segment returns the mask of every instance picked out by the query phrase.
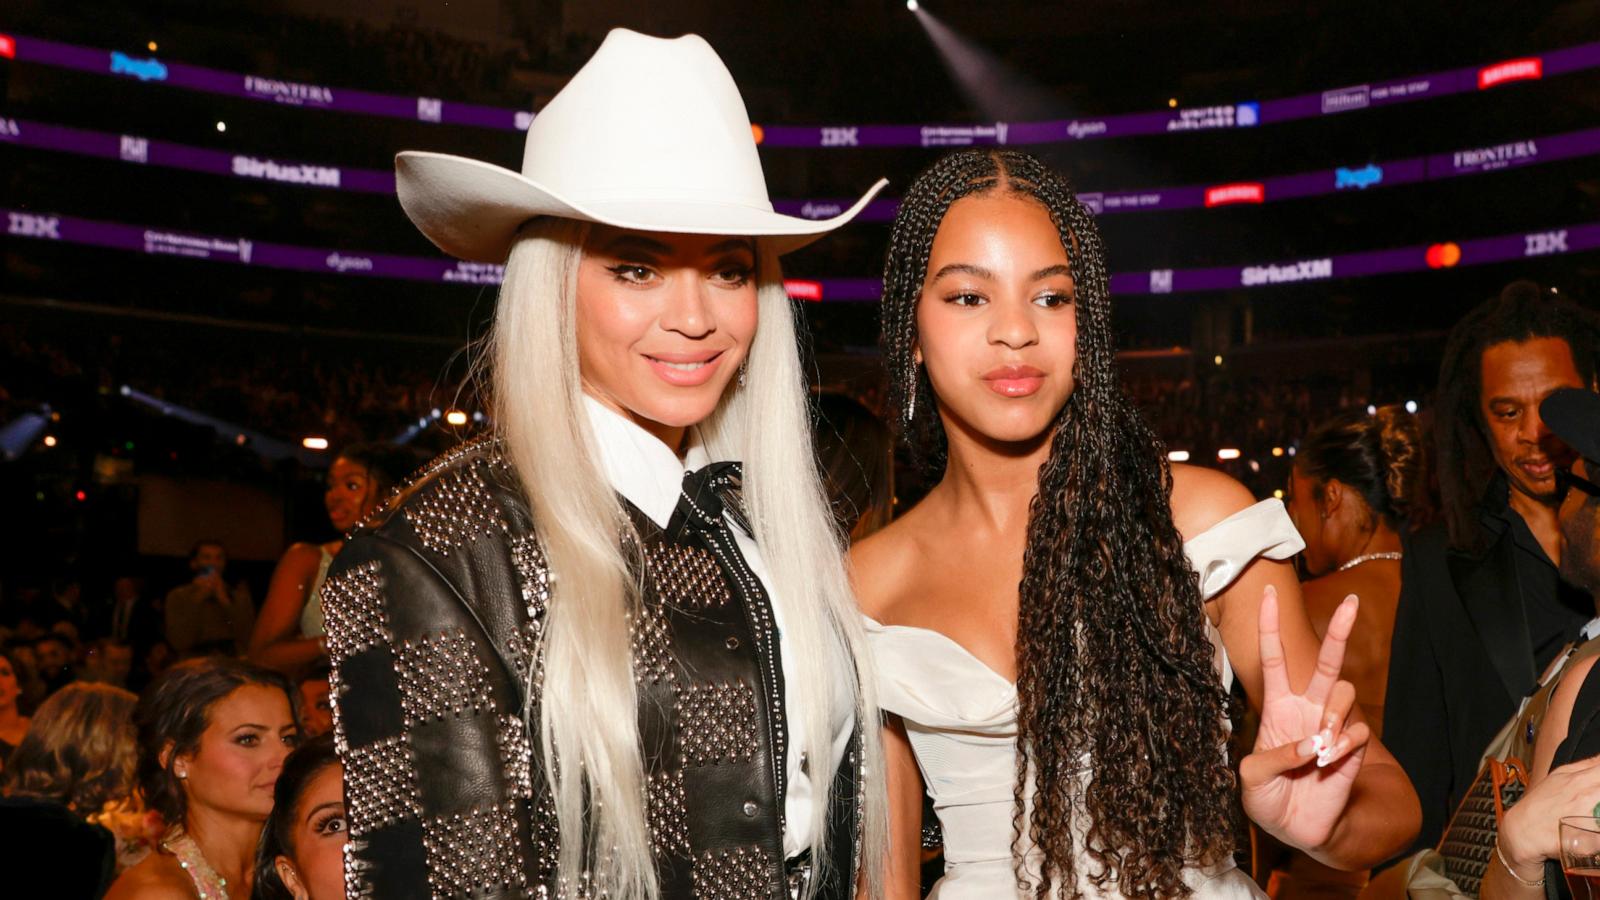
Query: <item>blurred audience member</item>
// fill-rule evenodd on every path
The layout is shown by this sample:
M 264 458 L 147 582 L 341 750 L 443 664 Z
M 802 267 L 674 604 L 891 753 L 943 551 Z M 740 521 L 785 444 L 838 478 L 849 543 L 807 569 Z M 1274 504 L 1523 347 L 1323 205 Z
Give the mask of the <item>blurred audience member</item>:
M 297 735 L 289 690 L 281 675 L 243 661 L 218 656 L 185 661 L 169 669 L 141 696 L 135 715 L 139 741 L 138 778 L 145 802 L 167 825 L 156 852 L 116 879 L 107 900 L 176 896 L 226 897 L 246 895 L 253 879 L 255 852 L 261 829 L 272 809 L 274 784 Z
M 818 400 L 818 417 L 815 422 L 815 450 L 836 519 L 852 542 L 865 537 L 889 523 L 894 513 L 893 438 L 887 427 L 871 412 L 855 400 L 841 394 L 825 393 Z
M 38 708 L 48 694 L 48 689 L 39 674 L 37 658 L 33 642 L 12 644 L 8 650 L 9 657 L 13 665 L 13 670 L 20 684 L 21 697 L 19 701 L 19 707 L 23 713 L 27 714 Z
M 1346 649 L 1342 677 L 1352 683 L 1367 720 L 1377 735 L 1382 722 L 1395 610 L 1401 588 L 1402 537 L 1414 509 L 1421 504 L 1425 481 L 1423 440 L 1414 418 L 1398 406 L 1386 406 L 1369 415 L 1363 411 L 1344 414 L 1316 428 L 1303 442 L 1294 463 L 1285 500 L 1292 520 L 1307 545 L 1300 559 L 1308 579 L 1301 582 L 1306 611 L 1319 637 L 1325 637 L 1334 612 L 1349 594 L 1361 598 L 1357 622 Z M 1273 863 L 1269 893 L 1279 900 L 1310 897 L 1357 897 L 1369 873 L 1333 870 L 1297 850 Z
M 160 610 L 145 596 L 143 579 L 125 574 L 116 578 L 113 583 L 111 600 L 95 624 L 97 633 L 128 645 L 136 658 L 142 658 L 149 646 L 162 638 L 164 633 L 164 624 Z
M 274 572 L 260 618 L 249 641 L 250 659 L 294 677 L 303 668 L 326 658 L 320 589 L 332 560 L 343 546 L 343 537 L 385 499 L 410 469 L 410 458 L 402 449 L 377 443 L 350 446 L 339 453 L 330 467 L 324 501 L 330 522 L 341 537 L 324 544 L 296 543 L 286 551 Z
M 54 630 L 64 622 L 72 627 L 71 637 L 76 641 L 81 635 L 82 629 L 87 625 L 89 616 L 87 608 L 83 602 L 81 584 L 75 576 L 64 576 L 51 583 L 51 599 L 46 606 L 45 619 L 39 623 Z
M 111 831 L 87 820 L 125 802 L 131 794 L 135 761 L 135 741 L 131 715 L 137 698 L 125 690 L 103 685 L 72 684 L 55 693 L 38 711 L 29 730 L 0 779 L 0 847 L 0 863 L 7 897 L 99 899 L 117 874 L 117 842 Z
M 1417 788 L 1424 816 L 1416 848 L 1436 846 L 1452 811 L 1477 774 L 1484 749 L 1537 683 L 1537 676 L 1594 613 L 1591 598 L 1561 580 L 1557 472 L 1570 461 L 1570 452 L 1544 425 L 1538 404 L 1554 390 L 1593 384 L 1597 325 L 1593 315 L 1523 280 L 1469 312 L 1450 334 L 1441 366 L 1435 424 L 1438 474 L 1444 523 L 1421 531 L 1409 544 L 1402 568 L 1402 587 L 1395 624 L 1382 737 Z
M 1571 897 L 1560 864 L 1559 823 L 1563 817 L 1593 817 L 1600 806 L 1600 666 L 1600 547 L 1600 463 L 1600 396 L 1587 389 L 1556 391 L 1540 407 L 1549 428 L 1582 456 L 1561 473 L 1564 493 L 1558 512 L 1562 539 L 1561 574 L 1589 595 L 1596 618 L 1584 628 L 1578 644 L 1560 656 L 1547 677 L 1559 679 L 1536 729 L 1529 764 L 1528 792 L 1501 816 L 1494 854 L 1482 883 L 1480 896 L 1486 899 Z
M 216 653 L 229 656 L 241 654 L 247 645 L 255 619 L 255 609 L 248 587 L 243 581 L 230 586 L 226 579 L 227 553 L 223 544 L 215 540 L 201 540 L 194 545 L 189 562 L 190 569 L 195 573 L 193 580 L 169 591 L 165 602 L 166 640 L 181 658 Z
M 159 640 L 147 648 L 144 654 L 137 662 L 129 680 L 130 687 L 142 693 L 145 688 L 171 666 L 176 660 L 176 655 L 170 646 L 163 640 Z
M 9 651 L 0 650 L 0 772 L 5 768 L 12 753 L 22 740 L 29 728 L 30 718 L 22 714 L 20 706 L 22 699 L 22 679 L 13 656 Z
M 302 736 L 306 738 L 316 738 L 333 730 L 330 679 L 330 668 L 327 661 L 311 665 L 297 682 L 298 704 Z
M 128 645 L 109 638 L 101 638 L 90 643 L 85 652 L 81 676 L 82 680 L 113 685 L 119 687 L 126 687 L 132 669 L 133 657 L 132 650 Z
M 343 772 L 330 735 L 304 743 L 287 758 L 276 786 L 274 808 L 263 831 L 256 859 L 256 881 L 253 896 L 257 900 L 344 900 L 344 848 L 348 838 L 343 793 Z
M 43 683 L 46 696 L 77 679 L 73 668 L 74 648 L 65 637 L 52 632 L 37 638 L 33 644 L 36 673 Z

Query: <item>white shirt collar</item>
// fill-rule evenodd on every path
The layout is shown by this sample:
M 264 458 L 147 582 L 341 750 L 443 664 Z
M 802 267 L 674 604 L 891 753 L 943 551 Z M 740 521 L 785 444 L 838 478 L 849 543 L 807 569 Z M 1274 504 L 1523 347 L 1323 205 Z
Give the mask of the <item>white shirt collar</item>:
M 707 465 L 711 460 L 700 442 L 697 429 L 689 428 L 685 456 L 680 460 L 666 444 L 626 417 L 585 393 L 583 401 L 599 453 L 601 468 L 611 486 L 659 526 L 665 529 L 678 502 L 684 474 Z

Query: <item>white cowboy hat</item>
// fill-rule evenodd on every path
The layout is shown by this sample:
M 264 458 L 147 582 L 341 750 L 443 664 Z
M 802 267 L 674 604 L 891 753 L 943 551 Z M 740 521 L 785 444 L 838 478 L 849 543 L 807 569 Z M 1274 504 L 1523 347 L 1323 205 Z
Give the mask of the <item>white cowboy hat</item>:
M 646 231 L 767 237 L 780 253 L 796 249 L 853 219 L 887 182 L 881 179 L 844 214 L 820 221 L 776 214 L 771 205 L 746 108 L 731 75 L 709 44 L 697 34 L 662 40 L 624 29 L 613 29 L 593 57 L 534 119 L 527 132 L 521 173 L 473 159 L 431 152 L 405 151 L 396 157 L 398 198 L 408 217 L 442 250 L 463 260 L 504 263 L 520 226 L 533 217 L 551 215 Z

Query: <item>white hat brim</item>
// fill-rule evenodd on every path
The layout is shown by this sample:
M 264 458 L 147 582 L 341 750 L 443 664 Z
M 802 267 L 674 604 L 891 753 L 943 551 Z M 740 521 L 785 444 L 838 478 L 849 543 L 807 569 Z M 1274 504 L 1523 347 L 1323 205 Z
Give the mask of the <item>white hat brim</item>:
M 888 182 L 882 178 L 846 211 L 825 220 L 803 219 L 745 205 L 677 199 L 651 199 L 578 203 L 514 171 L 470 158 L 423 151 L 405 151 L 396 156 L 397 193 L 403 210 L 421 232 L 443 251 L 463 260 L 504 264 L 520 226 L 537 216 L 555 216 L 599 223 L 632 230 L 674 233 L 736 235 L 764 238 L 780 254 L 796 250 L 854 219 Z

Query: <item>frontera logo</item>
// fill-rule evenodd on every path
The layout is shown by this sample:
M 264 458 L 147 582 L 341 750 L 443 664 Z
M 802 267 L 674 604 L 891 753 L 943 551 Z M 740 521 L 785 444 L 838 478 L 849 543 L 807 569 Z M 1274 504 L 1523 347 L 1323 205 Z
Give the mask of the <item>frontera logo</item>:
M 327 105 L 333 103 L 333 95 L 330 89 L 322 86 L 260 78 L 247 74 L 244 78 L 244 88 L 247 93 L 279 102 L 297 106 L 309 103 L 319 105 Z
M 131 76 L 143 81 L 164 80 L 168 77 L 167 67 L 155 58 L 142 60 L 132 58 L 120 52 L 113 51 L 110 56 L 110 73 Z
M 1341 190 L 1351 188 L 1364 189 L 1370 186 L 1381 183 L 1383 178 L 1383 168 L 1375 164 L 1369 164 L 1361 169 L 1337 168 L 1335 172 L 1335 190 Z
M 1480 90 L 1489 88 L 1507 82 L 1523 80 L 1536 80 L 1542 78 L 1542 59 L 1538 57 L 1528 57 L 1507 61 L 1482 68 L 1478 74 L 1478 86 Z

